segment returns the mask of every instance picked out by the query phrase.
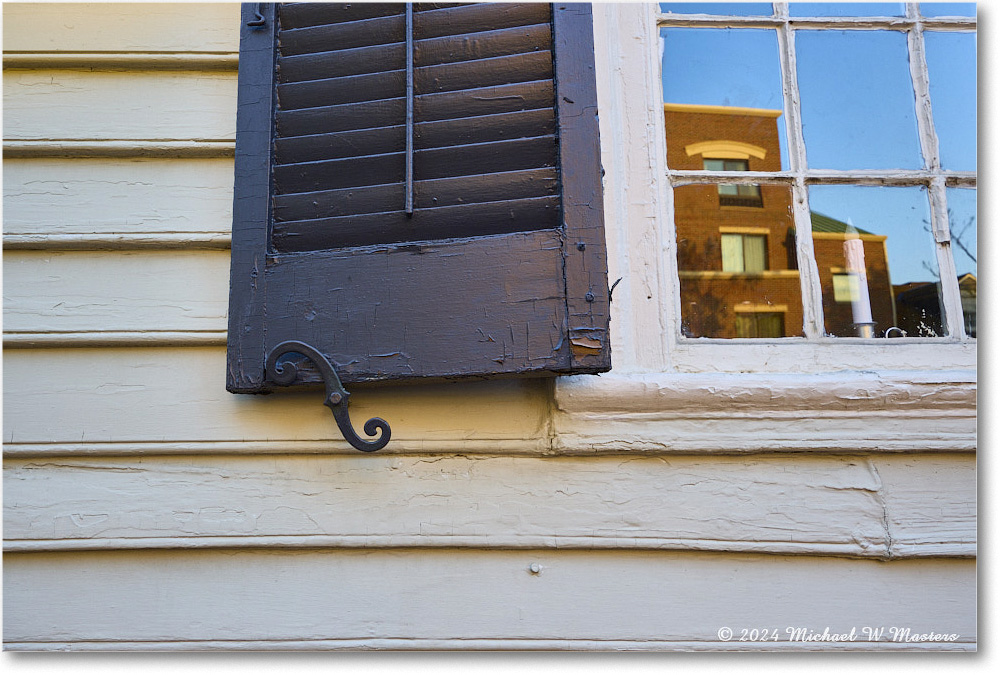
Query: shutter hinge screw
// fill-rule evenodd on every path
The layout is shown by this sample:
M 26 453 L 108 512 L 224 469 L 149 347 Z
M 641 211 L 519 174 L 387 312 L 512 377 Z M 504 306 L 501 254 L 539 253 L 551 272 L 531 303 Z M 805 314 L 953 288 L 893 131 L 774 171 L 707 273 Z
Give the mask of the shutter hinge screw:
M 588 291 L 585 296 L 585 300 L 590 303 L 594 302 L 595 298 L 595 296 L 593 292 Z
M 576 246 L 577 250 L 583 252 L 586 248 L 586 243 L 581 241 L 576 244 Z

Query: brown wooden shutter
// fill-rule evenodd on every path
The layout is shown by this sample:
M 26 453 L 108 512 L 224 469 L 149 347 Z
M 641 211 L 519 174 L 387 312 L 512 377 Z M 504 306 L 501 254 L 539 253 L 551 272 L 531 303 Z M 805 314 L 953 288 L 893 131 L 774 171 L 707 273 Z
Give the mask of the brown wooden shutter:
M 585 4 L 414 4 L 409 32 L 406 5 L 386 3 L 260 5 L 264 25 L 253 26 L 258 4 L 244 5 L 241 47 L 229 343 L 229 390 L 237 392 L 267 391 L 263 365 L 268 351 L 286 339 L 312 344 L 333 363 L 344 382 L 516 374 L 600 372 L 609 369 L 608 304 L 590 8 Z M 412 54 L 412 188 L 407 184 L 407 53 Z

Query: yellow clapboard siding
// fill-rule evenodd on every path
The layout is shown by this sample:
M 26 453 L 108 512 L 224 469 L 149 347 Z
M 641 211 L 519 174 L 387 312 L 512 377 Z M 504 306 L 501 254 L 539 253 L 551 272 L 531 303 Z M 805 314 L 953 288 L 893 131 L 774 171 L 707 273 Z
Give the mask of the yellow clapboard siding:
M 4 140 L 75 139 L 230 140 L 235 137 L 237 77 L 235 72 L 210 72 L 141 71 L 129 72 L 62 70 L 5 70 L 3 76 Z
M 113 52 L 118 51 L 159 52 L 231 52 L 239 50 L 239 3 L 3 3 L 3 47 L 5 52 Z
M 159 331 L 225 331 L 228 302 L 229 251 L 210 251 L 91 252 L 9 251 L 4 254 L 4 333 Z
M 3 172 L 4 232 L 6 238 L 59 237 L 67 240 L 119 236 L 125 241 L 130 237 L 185 234 L 203 238 L 229 234 L 232 216 L 233 159 L 123 159 L 5 159 Z
M 63 458 L 7 460 L 5 534 L 8 548 L 179 548 L 203 546 L 250 546 L 547 548 L 551 547 L 706 550 L 879 557 L 973 555 L 975 539 L 975 458 L 927 455 L 916 462 L 902 456 L 858 457 L 770 456 L 766 458 L 678 457 L 665 462 L 655 457 L 568 457 L 554 458 L 440 455 L 405 457 L 357 454 L 341 456 Z M 932 474 L 939 490 L 934 519 L 930 518 L 921 491 Z

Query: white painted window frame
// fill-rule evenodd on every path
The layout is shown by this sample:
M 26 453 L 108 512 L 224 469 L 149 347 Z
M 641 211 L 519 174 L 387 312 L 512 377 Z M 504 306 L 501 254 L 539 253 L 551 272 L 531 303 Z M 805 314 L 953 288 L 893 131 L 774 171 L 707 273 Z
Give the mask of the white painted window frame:
M 686 338 L 681 335 L 679 280 L 674 223 L 673 186 L 738 181 L 790 185 L 795 199 L 794 213 L 799 232 L 811 232 L 806 191 L 811 184 L 925 186 L 930 196 L 941 277 L 958 279 L 949 248 L 945 187 L 977 187 L 975 174 L 942 170 L 933 129 L 923 48 L 923 30 L 974 31 L 975 18 L 922 19 L 911 5 L 905 18 L 798 19 L 789 17 L 787 3 L 776 3 L 773 17 L 665 16 L 654 3 L 594 4 L 596 64 L 604 183 L 605 219 L 611 284 L 620 278 L 611 303 L 612 372 L 601 375 L 556 378 L 553 450 L 565 452 L 759 452 L 778 451 L 867 452 L 976 451 L 976 340 L 965 335 L 957 283 L 945 293 L 945 312 L 953 333 L 947 338 L 824 338 L 818 270 L 809 236 L 798 241 L 798 254 L 808 312 L 806 337 L 771 339 L 730 339 Z M 785 107 L 791 155 L 789 172 L 748 172 L 671 171 L 667 168 L 659 36 L 661 25 L 772 27 L 784 47 L 781 66 L 786 74 Z M 806 169 L 794 70 L 794 30 L 881 28 L 907 32 L 918 105 L 919 134 L 928 167 L 918 171 L 818 171 Z

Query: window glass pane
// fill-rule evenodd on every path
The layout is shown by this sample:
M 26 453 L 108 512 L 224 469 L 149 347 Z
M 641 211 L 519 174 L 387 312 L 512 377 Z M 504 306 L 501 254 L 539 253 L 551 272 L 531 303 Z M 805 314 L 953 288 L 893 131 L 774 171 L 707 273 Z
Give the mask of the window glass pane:
M 776 33 L 772 30 L 742 29 L 663 28 L 661 32 L 663 55 L 663 83 L 667 137 L 668 164 L 671 168 L 701 170 L 704 158 L 748 160 L 750 171 L 776 171 L 787 167 L 783 104 Z
M 977 275 L 977 191 L 973 189 L 950 188 L 946 190 L 952 245 L 952 251 L 959 279 L 959 289 L 962 302 L 966 331 L 971 337 L 976 337 L 976 297 Z
M 743 239 L 744 259 L 744 270 L 747 272 L 762 272 L 767 269 L 766 250 L 766 237 L 758 235 L 744 235 Z
M 685 336 L 719 338 L 800 336 L 802 328 L 802 304 L 791 211 L 791 188 L 783 185 L 760 185 L 763 207 L 723 206 L 716 185 L 689 185 L 674 189 L 675 216 L 681 288 L 682 330 Z
M 925 17 L 957 16 L 970 17 L 976 16 L 976 3 L 920 3 L 920 12 Z
M 939 149 L 943 168 L 952 170 L 975 171 L 977 154 L 976 113 L 977 81 L 976 64 L 976 35 L 968 33 L 925 32 L 925 40 L 933 118 L 939 141 Z
M 794 2 L 789 4 L 789 16 L 836 17 L 867 16 L 905 16 L 905 3 L 862 3 L 846 2 L 824 3 Z
M 840 337 L 888 337 L 908 336 L 913 337 L 943 337 L 939 278 L 936 249 L 930 230 L 928 203 L 924 188 L 892 188 L 849 186 L 811 186 L 809 191 L 814 251 L 823 293 L 823 306 L 827 334 Z M 856 281 L 846 280 L 835 281 L 836 276 L 856 277 Z
M 803 125 L 809 167 L 821 169 L 862 169 L 921 168 L 923 164 L 919 149 L 905 33 L 885 31 L 797 31 L 796 42 Z
M 710 3 L 690 2 L 686 3 L 659 3 L 661 12 L 665 13 L 686 14 L 707 14 L 716 15 L 747 16 L 772 15 L 773 11 L 771 3 Z
M 721 234 L 722 258 L 722 270 L 725 272 L 744 272 L 743 261 L 743 239 L 741 235 L 735 234 Z

